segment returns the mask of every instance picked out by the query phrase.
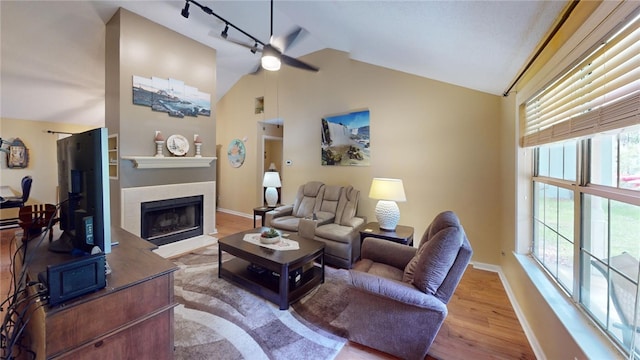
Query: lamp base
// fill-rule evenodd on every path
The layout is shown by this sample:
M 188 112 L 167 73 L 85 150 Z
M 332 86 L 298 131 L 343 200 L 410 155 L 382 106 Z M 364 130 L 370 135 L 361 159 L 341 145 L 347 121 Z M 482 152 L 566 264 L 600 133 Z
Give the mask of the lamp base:
M 269 207 L 275 207 L 277 203 L 278 197 L 277 191 L 275 187 L 267 187 L 266 191 L 265 192 L 265 199 Z
M 398 207 L 395 201 L 379 200 L 376 206 L 375 211 L 376 218 L 379 224 L 380 229 L 388 231 L 394 231 L 399 221 L 400 216 L 400 212 Z

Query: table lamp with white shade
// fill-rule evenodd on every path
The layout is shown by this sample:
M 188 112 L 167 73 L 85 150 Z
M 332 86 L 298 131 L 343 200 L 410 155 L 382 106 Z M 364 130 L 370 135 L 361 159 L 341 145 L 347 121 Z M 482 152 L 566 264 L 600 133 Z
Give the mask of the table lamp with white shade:
M 269 171 L 264 173 L 263 186 L 266 187 L 265 195 L 265 199 L 267 203 L 267 206 L 271 207 L 275 207 L 277 203 L 278 197 L 277 189 L 276 188 L 281 186 L 281 182 L 280 180 L 279 173 L 274 171 Z
M 390 231 L 394 231 L 400 218 L 400 212 L 396 202 L 405 202 L 406 200 L 402 179 L 380 178 L 374 178 L 371 185 L 369 196 L 370 198 L 379 200 L 375 209 L 376 218 L 379 224 L 380 229 Z

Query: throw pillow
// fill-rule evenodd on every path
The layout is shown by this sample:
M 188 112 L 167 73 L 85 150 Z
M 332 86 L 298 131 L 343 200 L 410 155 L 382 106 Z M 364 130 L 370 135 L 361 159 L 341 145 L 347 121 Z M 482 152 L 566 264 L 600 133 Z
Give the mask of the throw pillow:
M 425 244 L 417 262 L 412 284 L 425 293 L 435 294 L 447 275 L 458 253 L 463 241 L 463 231 L 458 227 L 449 227 L 439 231 Z

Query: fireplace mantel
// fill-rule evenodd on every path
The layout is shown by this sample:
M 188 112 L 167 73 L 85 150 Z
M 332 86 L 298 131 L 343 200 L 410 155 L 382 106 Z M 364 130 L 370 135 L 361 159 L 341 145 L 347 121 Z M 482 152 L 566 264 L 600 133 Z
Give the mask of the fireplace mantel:
M 133 162 L 135 167 L 139 169 L 158 168 L 186 168 L 209 167 L 211 162 L 217 159 L 217 157 L 166 157 L 144 156 L 122 156 L 121 158 L 125 160 L 129 160 Z

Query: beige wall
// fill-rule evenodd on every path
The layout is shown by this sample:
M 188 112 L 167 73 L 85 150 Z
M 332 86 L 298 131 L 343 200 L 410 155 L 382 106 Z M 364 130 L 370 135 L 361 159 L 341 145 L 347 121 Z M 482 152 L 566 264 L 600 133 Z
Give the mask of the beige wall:
M 154 156 L 156 151 L 154 140 L 156 130 L 161 131 L 165 139 L 174 134 L 183 135 L 191 143 L 186 157 L 195 156 L 194 134 L 199 134 L 202 140 L 201 155 L 205 157 L 215 157 L 215 110 L 214 95 L 216 91 L 216 51 L 180 34 L 124 9 L 119 9 L 107 24 L 106 39 L 106 122 L 110 134 L 119 134 L 119 156 Z M 133 75 L 149 78 L 175 79 L 212 96 L 212 116 L 204 116 L 179 118 L 170 116 L 164 112 L 153 111 L 150 107 L 133 104 L 132 96 Z M 206 181 L 215 181 L 216 172 L 215 160 L 208 168 L 148 169 L 136 169 L 131 161 L 120 159 L 119 164 L 119 179 L 111 181 L 111 199 L 112 223 L 119 225 L 121 204 L 120 190 L 124 188 Z M 167 148 L 163 146 L 164 156 L 171 156 Z
M 367 197 L 372 177 L 402 178 L 408 202 L 400 203 L 401 224 L 415 226 L 416 239 L 420 237 L 433 217 L 442 210 L 454 210 L 459 214 L 475 251 L 474 261 L 498 264 L 500 251 L 499 231 L 501 186 L 500 159 L 500 134 L 496 130 L 500 125 L 500 98 L 495 96 L 351 60 L 347 54 L 332 50 L 324 50 L 305 57 L 305 61 L 320 67 L 318 74 L 285 67 L 276 73 L 264 72 L 243 77 L 217 104 L 217 142 L 225 151 L 232 138 L 246 138 L 247 158 L 243 167 L 233 168 L 223 159 L 219 162 L 219 208 L 248 214 L 261 202 L 255 190 L 260 186 L 256 172 L 258 141 L 254 131 L 256 122 L 271 118 L 282 118 L 284 122 L 283 156 L 293 164 L 283 168 L 283 203 L 292 203 L 298 186 L 310 180 L 319 180 L 329 184 L 350 184 L 361 191 L 359 213 L 374 222 L 375 201 Z M 333 167 L 320 165 L 320 121 L 323 116 L 366 108 L 370 110 L 371 142 L 371 165 L 364 167 Z M 265 95 L 265 114 L 254 115 L 254 98 Z
M 190 142 L 190 148 L 186 156 L 192 156 L 196 153 L 192 142 L 194 134 L 199 134 L 203 140 L 201 151 L 203 156 L 215 156 L 215 104 L 214 95 L 216 91 L 216 51 L 182 35 L 124 9 L 120 9 L 107 24 L 106 61 L 107 72 L 106 95 L 106 123 L 111 132 L 118 132 L 120 141 L 120 155 L 151 156 L 155 154 L 155 130 L 161 131 L 165 138 L 173 134 L 184 135 Z M 149 78 L 154 77 L 180 80 L 185 84 L 212 95 L 212 116 L 186 116 L 182 118 L 172 117 L 164 112 L 153 111 L 150 107 L 132 104 L 132 79 L 134 75 Z M 153 175 L 144 177 L 139 170 L 132 170 L 132 163 L 128 161 L 121 161 L 121 173 L 125 176 L 121 181 L 124 187 L 139 186 L 141 182 L 152 181 Z M 166 171 L 162 173 L 164 183 L 179 181 L 184 182 L 184 175 L 195 170 L 187 168 L 173 173 Z M 213 164 L 207 180 L 215 179 Z M 164 156 L 171 156 L 167 149 L 163 146 Z
M 17 194 L 21 194 L 20 184 L 23 177 L 29 175 L 33 178 L 32 189 L 28 203 L 57 203 L 57 157 L 56 142 L 58 138 L 57 134 L 47 133 L 48 130 L 60 132 L 67 132 L 76 133 L 85 131 L 93 128 L 85 125 L 69 124 L 1 118 L 0 123 L 0 138 L 7 140 L 12 140 L 17 137 L 24 142 L 29 151 L 29 160 L 28 167 L 23 169 L 7 168 L 5 153 L 0 153 L 0 184 L 8 186 Z M 0 211 L 0 218 L 9 218 L 17 216 L 17 209 L 5 209 Z

